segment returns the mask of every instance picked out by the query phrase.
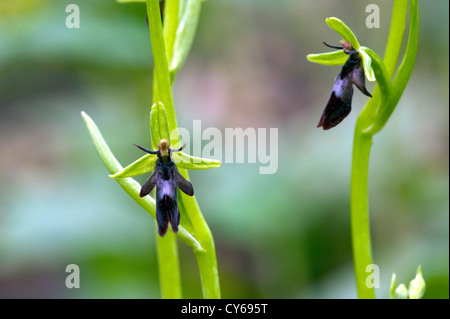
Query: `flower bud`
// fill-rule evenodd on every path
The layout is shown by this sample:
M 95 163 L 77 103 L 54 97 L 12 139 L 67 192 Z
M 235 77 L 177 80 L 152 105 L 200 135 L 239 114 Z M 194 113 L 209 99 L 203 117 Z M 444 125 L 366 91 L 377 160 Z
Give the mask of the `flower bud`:
M 394 299 L 407 299 L 408 297 L 408 291 L 405 285 L 404 284 L 400 284 L 395 290 Z
M 409 298 L 412 299 L 418 299 L 422 298 L 426 288 L 426 284 L 424 279 L 422 275 L 421 266 L 419 266 L 417 270 L 416 277 L 410 282 L 409 287 Z

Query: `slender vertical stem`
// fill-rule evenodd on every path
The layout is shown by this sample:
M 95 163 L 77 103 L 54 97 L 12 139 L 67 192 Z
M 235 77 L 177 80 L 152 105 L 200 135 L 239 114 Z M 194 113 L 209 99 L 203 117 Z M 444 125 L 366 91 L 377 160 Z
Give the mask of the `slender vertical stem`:
M 220 286 L 214 240 L 211 232 L 201 212 L 195 197 L 190 197 L 182 193 L 181 200 L 185 212 L 190 212 L 189 217 L 194 228 L 195 236 L 202 246 L 203 250 L 198 250 L 194 249 L 194 253 L 196 257 L 199 269 L 203 295 L 204 298 L 213 299 L 221 298 Z M 189 177 L 183 174 L 188 172 L 185 170 L 179 170 L 187 179 Z
M 159 2 L 156 0 L 147 0 L 147 13 L 149 22 L 149 26 L 151 38 L 151 42 L 154 61 L 155 76 L 158 89 L 159 100 L 163 103 L 167 113 L 169 124 L 169 126 L 172 130 L 177 128 L 177 121 L 171 89 L 171 81 L 168 70 L 168 62 L 162 28 L 162 25 L 159 8 Z
M 361 116 L 357 121 L 354 138 L 351 183 L 351 223 L 354 263 L 358 297 L 364 299 L 371 299 L 375 298 L 374 288 L 366 285 L 366 279 L 368 275 L 365 268 L 372 263 L 372 259 L 370 235 L 369 207 L 368 200 L 368 177 L 369 161 L 372 139 L 370 135 L 362 133 L 361 126 Z
M 182 298 L 181 279 L 179 263 L 177 243 L 175 234 L 169 230 L 163 238 L 158 235 L 155 230 L 157 239 L 157 249 L 159 272 L 161 293 L 163 298 L 168 299 L 178 299 Z
M 220 285 L 219 280 L 217 263 L 214 242 L 213 240 L 203 241 L 206 242 L 205 251 L 202 252 L 198 251 L 194 251 L 198 264 L 201 282 L 202 290 L 203 297 L 207 299 L 221 299 Z
M 366 283 L 367 278 L 366 267 L 372 263 L 369 214 L 368 177 L 370 152 L 373 136 L 382 129 L 395 108 L 404 90 L 412 72 L 417 51 L 418 31 L 418 0 L 411 0 L 410 17 L 410 23 L 408 43 L 402 62 L 391 86 L 390 81 L 395 71 L 401 47 L 406 21 L 408 0 L 395 0 L 389 37 L 383 63 L 376 55 L 371 54 L 374 69 L 377 79 L 377 86 L 373 96 L 359 116 L 356 122 L 354 140 L 352 164 L 351 191 L 351 220 L 354 263 L 358 294 L 358 298 L 375 298 L 374 288 Z M 381 94 L 384 88 L 385 93 Z
M 204 298 L 220 298 L 220 290 L 216 257 L 213 237 L 196 201 L 195 196 L 191 197 L 181 194 L 179 205 L 188 216 L 194 228 L 194 235 L 201 245 L 202 250 L 194 249 L 194 253 L 198 263 L 201 280 L 202 289 Z M 157 84 L 159 98 L 164 105 L 168 116 L 169 126 L 171 130 L 177 130 L 177 125 L 176 115 L 171 90 L 171 83 L 173 78 L 169 75 L 168 58 L 166 51 L 167 44 L 164 39 L 159 12 L 159 7 L 158 0 L 147 0 L 147 12 L 148 16 L 155 70 L 155 76 Z M 184 169 L 179 168 L 180 173 L 189 180 L 188 172 Z M 171 33 L 167 32 L 166 37 L 172 37 Z M 176 143 L 179 139 L 178 135 L 176 140 L 170 142 Z
M 158 264 L 161 293 L 163 299 L 177 299 L 182 298 L 181 278 L 178 253 L 177 241 L 176 237 L 171 231 L 167 232 L 166 237 L 162 238 L 155 232 L 157 247 Z M 178 0 L 166 0 L 166 5 L 164 19 L 164 41 L 167 54 L 167 59 L 171 58 L 172 49 L 178 20 Z M 159 102 L 160 96 L 158 89 L 158 83 L 157 74 L 156 69 L 153 75 L 153 93 L 152 97 L 154 103 Z M 153 17 L 149 18 L 149 25 Z

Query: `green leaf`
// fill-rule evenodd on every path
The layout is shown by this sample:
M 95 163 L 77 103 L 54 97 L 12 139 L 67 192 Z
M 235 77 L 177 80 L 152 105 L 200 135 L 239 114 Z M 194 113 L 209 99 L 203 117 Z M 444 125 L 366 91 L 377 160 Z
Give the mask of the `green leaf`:
M 115 174 L 109 175 L 112 178 L 123 178 L 136 176 L 145 174 L 150 172 L 154 170 L 154 167 L 157 159 L 157 155 L 147 154 L 145 155 L 129 165 L 122 170 Z
M 418 48 L 419 24 L 418 0 L 411 0 L 410 4 L 409 31 L 408 41 L 403 58 L 399 67 L 396 72 L 395 78 L 392 84 L 392 93 L 384 100 L 376 114 L 377 118 L 369 133 L 373 135 L 380 131 L 387 122 L 398 103 L 405 89 L 413 70 Z M 385 53 L 389 55 L 390 51 Z M 377 82 L 379 83 L 378 78 L 377 74 Z M 388 75 L 386 70 L 386 77 Z
M 163 104 L 160 101 L 157 105 L 156 103 L 152 106 L 150 118 L 151 137 L 152 141 L 152 145 L 155 150 L 158 149 L 158 145 L 161 140 L 165 139 L 170 142 L 170 131 L 169 127 L 167 114 Z
M 339 34 L 340 34 L 342 38 L 350 43 L 354 50 L 359 50 L 360 46 L 360 45 L 355 35 L 352 31 L 344 22 L 339 19 L 335 17 L 330 17 L 325 20 L 328 25 Z
M 311 54 L 307 55 L 307 59 L 311 62 L 312 62 L 325 65 L 344 65 L 348 58 L 348 55 L 342 50 L 338 50 L 338 51 L 316 54 Z
M 172 60 L 170 62 L 170 73 L 173 74 L 177 72 L 181 67 L 185 61 L 191 48 L 196 31 L 200 14 L 201 8 L 201 3 L 204 0 L 187 0 L 182 9 L 183 12 L 177 29 L 176 36 L 174 44 Z
M 376 80 L 374 72 L 371 65 L 372 64 L 372 60 L 368 54 L 364 51 L 363 47 L 360 48 L 362 49 L 358 52 L 362 55 L 361 56 L 363 63 L 363 67 L 365 75 L 368 80 L 373 82 L 374 81 Z
M 217 160 L 213 159 L 208 159 L 196 157 L 186 154 L 183 152 L 173 152 L 172 155 L 173 161 L 176 163 L 177 167 L 192 170 L 200 170 L 221 167 L 221 162 Z
M 394 1 L 392 14 L 391 19 L 391 23 L 390 30 L 384 56 L 384 62 L 390 79 L 392 77 L 396 68 L 399 56 L 402 46 L 407 16 L 408 8 L 408 1 Z

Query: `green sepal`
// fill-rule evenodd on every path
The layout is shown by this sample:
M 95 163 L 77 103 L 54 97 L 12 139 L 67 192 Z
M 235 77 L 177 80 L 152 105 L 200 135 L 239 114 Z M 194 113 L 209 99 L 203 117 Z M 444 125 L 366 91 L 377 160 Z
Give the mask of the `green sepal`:
M 338 51 L 316 54 L 309 54 L 307 55 L 307 59 L 311 62 L 320 64 L 325 65 L 344 65 L 348 58 L 348 55 L 342 50 L 338 50 Z
M 177 167 L 192 170 L 200 170 L 221 167 L 221 162 L 217 160 L 213 159 L 209 159 L 201 158 L 189 155 L 182 152 L 172 152 L 172 158 Z
M 123 178 L 136 176 L 145 174 L 150 172 L 154 170 L 154 167 L 157 159 L 157 155 L 147 154 L 137 160 L 126 167 L 121 171 L 115 174 L 109 176 L 112 178 Z
M 186 154 L 183 152 L 172 152 L 172 158 L 177 167 L 192 170 L 201 170 L 220 167 L 222 162 L 212 159 L 207 159 L 196 157 Z M 132 177 L 140 175 L 146 174 L 153 171 L 157 159 L 157 155 L 147 154 L 137 160 L 126 167 L 121 171 L 115 174 L 109 176 L 112 178 L 121 178 Z
M 330 17 L 325 20 L 326 23 L 334 30 L 339 34 L 340 34 L 343 40 L 348 41 L 351 45 L 353 49 L 358 50 L 359 50 L 360 46 L 360 45 L 355 35 L 351 30 L 344 22 L 339 19 L 335 17 Z

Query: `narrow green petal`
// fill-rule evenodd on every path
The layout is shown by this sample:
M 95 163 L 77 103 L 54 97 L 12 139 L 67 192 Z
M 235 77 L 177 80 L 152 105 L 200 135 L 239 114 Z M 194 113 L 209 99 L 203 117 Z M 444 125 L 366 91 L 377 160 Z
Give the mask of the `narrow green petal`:
M 173 160 L 179 168 L 189 169 L 194 170 L 200 170 L 214 168 L 221 166 L 221 162 L 213 159 L 207 159 L 191 156 L 182 152 L 173 152 L 172 155 Z M 145 174 L 153 171 L 157 159 L 156 155 L 147 154 L 142 157 L 126 167 L 122 170 L 115 174 L 109 176 L 115 178 L 123 178 L 136 176 Z
M 221 162 L 217 160 L 212 159 L 208 159 L 196 157 L 186 154 L 182 152 L 173 152 L 172 155 L 173 161 L 176 163 L 177 167 L 186 169 L 195 170 L 200 170 L 221 167 Z
M 348 58 L 348 57 L 347 53 L 346 55 L 343 50 L 338 50 L 338 51 L 316 54 L 311 54 L 307 55 L 307 59 L 311 62 L 312 62 L 325 65 L 344 65 Z
M 339 19 L 335 17 L 330 17 L 325 20 L 328 25 L 339 34 L 340 34 L 342 38 L 350 43 L 355 50 L 357 50 L 361 47 L 355 35 L 352 31 L 344 22 Z
M 361 47 L 359 52 L 363 52 L 368 55 L 371 59 L 371 68 L 374 72 L 377 83 L 383 100 L 387 99 L 389 97 L 392 87 L 391 82 L 389 77 L 382 59 L 374 52 L 369 48 L 365 47 Z
M 361 49 L 359 52 L 360 52 L 363 63 L 363 67 L 366 78 L 371 82 L 376 81 L 375 75 L 371 65 L 372 63 L 372 61 L 370 57 L 365 51 Z
M 115 174 L 109 176 L 112 178 L 123 178 L 136 176 L 145 174 L 150 172 L 154 170 L 155 164 L 157 159 L 157 155 L 147 154 L 145 155 L 129 165 L 119 172 Z

